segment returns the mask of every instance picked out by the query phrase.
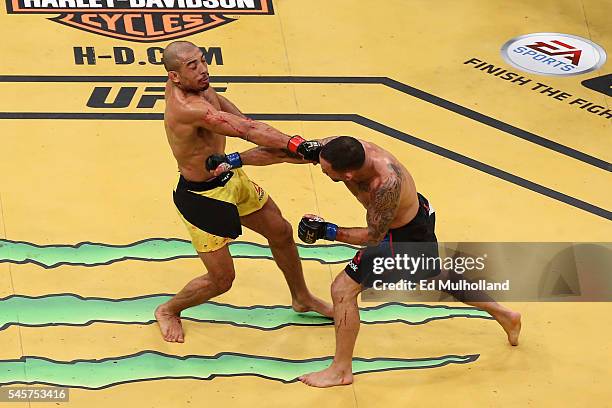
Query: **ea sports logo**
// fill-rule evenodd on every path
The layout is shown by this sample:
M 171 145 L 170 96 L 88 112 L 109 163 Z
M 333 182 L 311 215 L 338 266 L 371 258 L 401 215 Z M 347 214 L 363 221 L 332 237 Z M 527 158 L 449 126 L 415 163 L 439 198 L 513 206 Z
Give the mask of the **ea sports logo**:
M 521 70 L 536 74 L 558 76 L 576 75 L 593 71 L 601 67 L 606 62 L 606 54 L 603 48 L 587 39 L 573 35 L 556 33 L 534 33 L 517 37 L 505 43 L 501 50 L 503 58 L 511 65 Z

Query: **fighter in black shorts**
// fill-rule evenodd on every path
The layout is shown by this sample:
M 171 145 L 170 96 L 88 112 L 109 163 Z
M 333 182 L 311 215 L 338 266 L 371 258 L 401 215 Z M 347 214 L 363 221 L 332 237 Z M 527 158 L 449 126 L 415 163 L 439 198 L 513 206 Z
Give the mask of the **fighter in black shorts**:
M 376 280 L 383 280 L 387 283 L 394 283 L 404 278 L 409 278 L 415 282 L 437 276 L 441 273 L 438 264 L 420 268 L 412 273 L 403 273 L 399 271 L 387 270 L 384 275 L 375 273 L 374 266 L 374 260 L 406 255 L 410 257 L 438 257 L 437 239 L 435 233 L 435 212 L 425 197 L 417 192 L 418 206 L 417 213 L 411 221 L 404 225 L 396 228 L 390 229 L 383 239 L 378 245 L 368 246 L 360 250 L 344 269 L 345 273 L 357 283 L 366 288 L 373 287 Z M 301 231 L 305 232 L 318 226 L 312 222 L 312 216 L 308 215 L 301 223 Z
M 416 191 L 414 180 L 406 169 L 393 155 L 374 144 L 346 136 L 323 139 L 320 144 L 319 163 L 323 172 L 336 182 L 343 182 L 366 209 L 367 227 L 340 227 L 314 215 L 305 215 L 299 224 L 298 235 L 304 242 L 313 243 L 319 239 L 333 240 L 355 245 L 365 246 L 336 278 L 331 286 L 336 334 L 336 352 L 331 366 L 322 371 L 301 376 L 300 380 L 309 385 L 319 387 L 352 384 L 352 355 L 360 324 L 357 295 L 373 282 L 371 260 L 377 256 L 393 255 L 396 250 L 412 246 L 398 243 L 419 243 L 418 247 L 433 256 L 437 256 L 435 229 L 435 213 L 428 201 Z M 487 311 L 499 322 L 507 334 L 509 342 L 517 346 L 520 329 L 520 315 L 494 302 L 471 301 L 459 298 L 459 300 Z M 262 165 L 284 162 L 309 163 L 282 149 L 258 147 L 241 154 L 243 164 Z M 446 273 L 435 269 L 418 271 L 418 278 L 429 278 Z

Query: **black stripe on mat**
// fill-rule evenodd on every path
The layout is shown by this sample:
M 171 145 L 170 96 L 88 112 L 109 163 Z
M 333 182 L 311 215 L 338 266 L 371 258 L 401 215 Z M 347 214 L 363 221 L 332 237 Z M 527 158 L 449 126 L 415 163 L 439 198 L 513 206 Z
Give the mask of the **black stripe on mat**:
M 357 114 L 246 114 L 255 120 L 288 121 L 346 121 L 355 123 L 441 156 L 491 175 L 582 210 L 612 221 L 612 212 L 602 208 L 525 179 L 484 163 L 405 133 Z M 23 112 L 21 113 L 0 113 L 0 119 L 55 119 L 78 120 L 86 119 L 107 120 L 163 120 L 163 114 L 159 113 L 59 113 Z
M 601 169 L 612 172 L 612 164 L 596 157 L 516 127 L 416 88 L 387 77 L 328 77 L 306 76 L 212 76 L 211 81 L 216 82 L 239 83 L 317 83 L 380 84 L 417 98 L 519 138 Z M 167 76 L 43 76 L 5 75 L 0 77 L 0 82 L 93 82 L 132 83 L 136 82 L 145 83 L 162 83 L 167 80 Z

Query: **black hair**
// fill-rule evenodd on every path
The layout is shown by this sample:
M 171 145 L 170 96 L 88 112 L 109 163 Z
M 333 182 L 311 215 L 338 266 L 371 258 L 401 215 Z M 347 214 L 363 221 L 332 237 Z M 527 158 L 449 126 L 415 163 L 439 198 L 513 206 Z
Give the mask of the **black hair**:
M 333 169 L 337 171 L 345 171 L 356 170 L 362 167 L 365 161 L 365 151 L 360 141 L 355 138 L 348 136 L 340 136 L 331 140 L 324 145 L 320 153 L 320 156 L 331 164 Z

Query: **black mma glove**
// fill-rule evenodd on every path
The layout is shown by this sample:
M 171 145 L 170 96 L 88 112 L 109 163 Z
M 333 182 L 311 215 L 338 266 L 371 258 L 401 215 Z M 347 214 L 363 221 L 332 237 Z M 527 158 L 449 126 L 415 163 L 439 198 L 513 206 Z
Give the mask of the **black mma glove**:
M 319 155 L 321 150 L 323 146 L 320 142 L 315 140 L 311 141 L 307 141 L 300 136 L 297 135 L 290 138 L 287 145 L 287 149 L 292 153 L 296 153 L 303 157 L 306 160 L 312 161 L 318 163 L 319 161 Z
M 323 218 L 310 214 L 306 214 L 302 218 L 298 226 L 298 237 L 304 242 L 311 244 L 315 243 L 317 239 L 335 240 L 337 234 L 338 226 L 332 223 L 326 222 Z
M 227 155 L 221 154 L 214 154 L 208 157 L 206 161 L 206 168 L 208 171 L 212 171 L 217 175 L 230 170 L 236 168 L 242 167 L 242 161 L 239 153 L 235 152 Z M 221 167 L 217 172 L 217 170 L 221 165 Z

